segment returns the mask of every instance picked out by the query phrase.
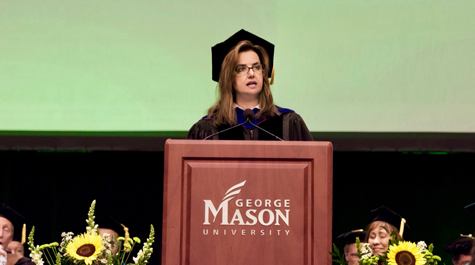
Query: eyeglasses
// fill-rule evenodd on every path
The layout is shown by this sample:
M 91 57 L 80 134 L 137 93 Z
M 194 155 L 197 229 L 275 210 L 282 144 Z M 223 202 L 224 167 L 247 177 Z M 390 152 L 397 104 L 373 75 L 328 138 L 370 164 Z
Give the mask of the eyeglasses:
M 245 65 L 238 65 L 235 70 L 237 74 L 237 75 L 241 76 L 243 75 L 247 75 L 251 69 L 252 69 L 254 73 L 262 73 L 263 69 L 265 69 L 265 65 L 258 63 L 257 63 L 250 67 L 249 67 Z

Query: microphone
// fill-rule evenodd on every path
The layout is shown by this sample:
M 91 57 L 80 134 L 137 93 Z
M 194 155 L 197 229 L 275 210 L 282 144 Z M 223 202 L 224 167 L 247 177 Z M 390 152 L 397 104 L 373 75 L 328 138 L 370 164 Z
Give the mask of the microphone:
M 261 130 L 267 133 L 277 139 L 281 141 L 285 141 L 284 140 L 275 135 L 260 127 L 256 125 L 251 122 L 254 118 L 254 112 L 250 109 L 245 109 L 243 113 L 243 117 L 245 121 L 245 123 L 247 122 L 255 127 L 256 127 Z
M 243 120 L 252 124 L 251 122 L 254 118 L 255 114 L 254 113 L 251 109 L 245 109 L 243 112 Z

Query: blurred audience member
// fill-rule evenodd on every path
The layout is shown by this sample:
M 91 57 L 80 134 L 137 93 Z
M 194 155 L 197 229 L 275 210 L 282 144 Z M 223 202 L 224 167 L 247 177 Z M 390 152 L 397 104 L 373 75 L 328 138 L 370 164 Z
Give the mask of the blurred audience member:
M 361 243 L 364 243 L 365 237 L 365 232 L 361 229 L 359 230 L 355 230 L 342 234 L 337 237 L 337 239 L 342 241 L 345 243 L 344 252 L 346 261 L 348 261 L 348 265 L 357 265 L 359 264 L 359 260 L 357 252 L 356 240 L 357 236 L 359 238 Z
M 466 265 L 470 263 L 472 259 L 472 257 L 470 253 L 472 248 L 474 244 L 473 243 L 474 239 L 471 234 L 469 235 L 462 235 L 458 238 L 448 243 L 444 246 L 444 250 L 452 255 L 453 255 L 452 261 L 453 265 Z
M 15 240 L 21 240 L 20 245 L 22 248 L 22 244 L 26 241 L 26 233 L 25 218 L 13 209 L 4 203 L 0 203 L 0 245 L 8 252 L 7 259 L 7 265 L 36 265 L 28 258 L 23 256 L 23 250 L 21 252 L 10 253 L 10 249 L 9 246 L 15 236 Z
M 371 211 L 372 221 L 367 228 L 366 241 L 369 245 L 374 255 L 381 255 L 388 250 L 389 246 L 389 240 L 391 239 L 391 235 L 394 231 L 396 234 L 396 238 L 402 240 L 409 240 L 408 237 L 409 227 L 406 223 L 405 219 L 398 214 L 391 210 L 385 206 L 382 206 L 378 208 Z M 406 232 L 406 233 L 403 239 L 403 233 Z

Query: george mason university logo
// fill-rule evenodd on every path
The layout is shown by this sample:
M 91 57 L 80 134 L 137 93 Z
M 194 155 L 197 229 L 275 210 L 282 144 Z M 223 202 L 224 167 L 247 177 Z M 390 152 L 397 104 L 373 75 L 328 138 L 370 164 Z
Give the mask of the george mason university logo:
M 234 212 L 229 212 L 229 203 L 240 194 L 242 188 L 246 184 L 246 180 L 231 187 L 226 193 L 218 207 L 216 207 L 211 200 L 204 200 L 204 220 L 203 225 L 210 225 L 213 223 L 225 226 L 232 226 L 236 225 L 243 226 L 253 226 L 259 224 L 265 226 L 269 226 L 273 225 L 278 226 L 289 226 L 290 208 L 290 199 L 238 199 L 233 202 L 237 208 Z

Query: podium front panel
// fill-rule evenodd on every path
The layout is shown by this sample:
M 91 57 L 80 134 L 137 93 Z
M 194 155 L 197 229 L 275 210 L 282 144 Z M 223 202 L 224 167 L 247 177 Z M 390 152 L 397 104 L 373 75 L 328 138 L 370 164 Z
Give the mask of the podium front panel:
M 168 140 L 166 145 L 163 242 L 162 264 L 332 264 L 328 252 L 331 248 L 331 143 L 275 142 L 235 141 L 220 141 Z

